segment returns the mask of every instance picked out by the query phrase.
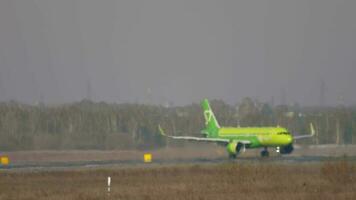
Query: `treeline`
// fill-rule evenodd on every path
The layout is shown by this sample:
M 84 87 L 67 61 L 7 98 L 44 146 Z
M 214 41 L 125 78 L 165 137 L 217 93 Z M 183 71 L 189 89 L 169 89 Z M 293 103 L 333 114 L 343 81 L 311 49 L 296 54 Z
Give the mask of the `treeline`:
M 194 104 L 181 107 L 169 107 L 134 104 L 115 104 L 97 103 L 84 100 L 77 103 L 54 106 L 47 106 L 43 105 L 33 106 L 10 102 L 0 104 L 0 151 L 19 150 L 63 149 L 148 149 L 164 147 L 168 145 L 182 145 L 183 143 L 168 141 L 160 136 L 157 129 L 159 123 L 168 133 L 174 135 L 188 135 L 201 136 L 200 131 L 204 126 L 203 114 L 199 104 Z M 310 134 L 309 123 L 313 123 L 316 130 L 316 138 L 308 139 L 300 142 L 307 144 L 356 144 L 356 107 L 301 107 L 297 105 L 289 106 L 283 105 L 275 106 L 253 100 L 245 97 L 239 105 L 229 105 L 220 100 L 211 100 L 211 105 L 220 124 L 224 126 L 274 126 L 279 125 L 288 128 L 293 134 Z

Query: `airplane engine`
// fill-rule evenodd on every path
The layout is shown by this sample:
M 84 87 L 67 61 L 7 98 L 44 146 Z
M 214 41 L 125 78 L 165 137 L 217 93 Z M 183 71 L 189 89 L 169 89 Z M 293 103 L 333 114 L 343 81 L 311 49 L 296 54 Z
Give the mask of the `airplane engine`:
M 280 149 L 280 153 L 283 154 L 288 154 L 293 153 L 291 152 L 295 149 L 294 148 L 292 144 L 289 144 L 289 145 L 281 147 Z
M 241 149 L 243 149 L 244 145 L 242 143 L 236 142 L 230 142 L 227 146 L 227 150 L 230 155 L 236 155 L 240 153 Z

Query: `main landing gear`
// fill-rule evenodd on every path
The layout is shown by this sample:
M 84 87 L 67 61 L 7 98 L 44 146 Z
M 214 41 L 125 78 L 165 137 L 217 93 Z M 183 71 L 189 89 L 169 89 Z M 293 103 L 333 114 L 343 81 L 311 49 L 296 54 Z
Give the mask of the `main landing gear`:
M 261 153 L 261 157 L 269 157 L 269 153 L 266 146 L 261 152 L 260 155 Z

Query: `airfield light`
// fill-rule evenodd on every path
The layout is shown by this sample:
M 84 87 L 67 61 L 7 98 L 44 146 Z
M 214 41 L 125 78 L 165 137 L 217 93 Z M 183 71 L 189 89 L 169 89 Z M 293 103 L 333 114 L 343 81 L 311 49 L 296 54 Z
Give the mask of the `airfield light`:
M 1 165 L 6 166 L 9 164 L 9 158 L 6 156 L 2 156 L 0 160 L 1 161 Z
M 148 153 L 145 153 L 144 156 L 144 162 L 147 163 L 151 163 L 152 161 L 152 154 Z
M 108 175 L 107 181 L 108 189 L 108 193 L 110 193 L 111 179 L 110 175 L 109 177 Z

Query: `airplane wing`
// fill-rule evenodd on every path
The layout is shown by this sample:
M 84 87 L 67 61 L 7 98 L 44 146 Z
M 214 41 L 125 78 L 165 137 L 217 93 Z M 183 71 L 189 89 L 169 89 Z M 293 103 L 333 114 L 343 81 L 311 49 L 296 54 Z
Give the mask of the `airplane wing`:
M 312 123 L 310 123 L 310 127 L 311 133 L 310 135 L 300 135 L 292 137 L 295 139 L 293 140 L 296 140 L 306 138 L 313 137 L 315 135 L 315 131 Z
M 181 140 L 195 141 L 212 142 L 219 143 L 223 143 L 227 144 L 231 141 L 229 139 L 215 138 L 204 138 L 200 137 L 184 136 L 172 136 L 166 135 L 160 125 L 159 124 L 158 128 L 160 132 L 161 135 L 169 138 Z M 250 142 L 248 141 L 243 141 L 245 142 Z M 243 143 L 242 141 L 241 143 Z M 247 144 L 249 143 L 245 143 Z

